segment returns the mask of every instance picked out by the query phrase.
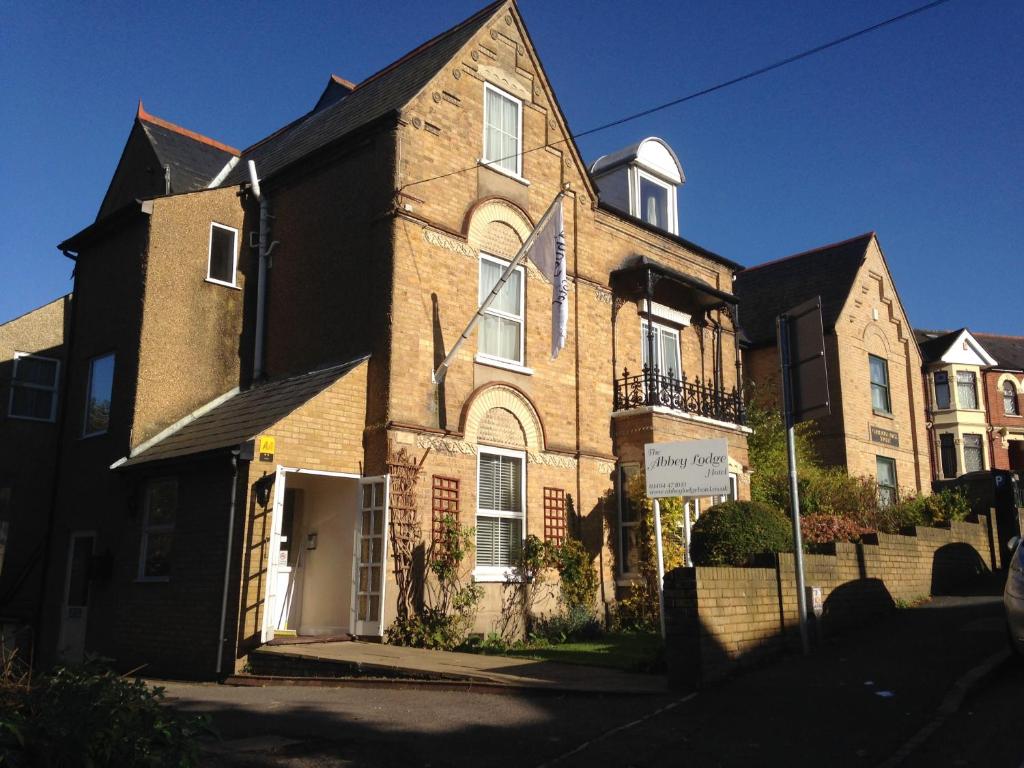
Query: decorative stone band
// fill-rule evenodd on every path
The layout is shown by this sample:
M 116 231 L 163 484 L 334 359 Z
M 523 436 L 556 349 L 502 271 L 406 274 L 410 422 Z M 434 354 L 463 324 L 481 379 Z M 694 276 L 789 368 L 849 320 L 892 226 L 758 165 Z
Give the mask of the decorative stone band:
M 465 441 L 425 434 L 418 434 L 416 438 L 416 445 L 421 448 L 430 448 L 436 452 L 451 455 L 477 455 L 477 445 Z M 545 452 L 526 452 L 528 463 L 567 469 L 576 469 L 577 461 L 574 457 Z M 609 463 L 608 468 L 613 467 Z
M 423 228 L 423 236 L 425 241 L 430 244 L 460 255 L 475 258 L 476 255 L 468 244 L 459 241 L 447 235 L 428 228 Z

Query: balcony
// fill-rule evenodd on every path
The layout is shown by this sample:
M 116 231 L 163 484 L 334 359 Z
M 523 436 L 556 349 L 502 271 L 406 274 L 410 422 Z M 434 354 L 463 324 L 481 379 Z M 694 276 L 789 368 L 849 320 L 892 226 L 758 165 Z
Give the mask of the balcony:
M 670 370 L 667 376 L 660 374 L 657 367 L 650 369 L 645 365 L 640 375 L 630 375 L 628 370 L 623 370 L 622 378 L 615 380 L 614 409 L 620 411 L 646 407 L 663 407 L 682 414 L 698 416 L 739 425 L 745 425 L 745 412 L 741 396 L 736 387 L 729 391 L 701 381 L 698 376 L 689 381 L 684 372 L 681 378 L 676 378 Z

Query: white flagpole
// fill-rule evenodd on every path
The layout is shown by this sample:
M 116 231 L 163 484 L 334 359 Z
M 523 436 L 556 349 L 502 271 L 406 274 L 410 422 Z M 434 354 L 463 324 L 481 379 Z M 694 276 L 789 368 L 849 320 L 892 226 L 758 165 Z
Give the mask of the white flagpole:
M 484 300 L 464 331 L 436 370 L 432 372 L 432 382 L 436 384 L 443 380 L 450 365 L 461 346 L 468 338 L 481 319 L 484 313 L 494 301 L 513 272 L 522 262 L 539 234 L 544 228 L 560 203 L 565 193 L 561 190 L 555 198 L 536 226 L 506 268 L 488 296 Z

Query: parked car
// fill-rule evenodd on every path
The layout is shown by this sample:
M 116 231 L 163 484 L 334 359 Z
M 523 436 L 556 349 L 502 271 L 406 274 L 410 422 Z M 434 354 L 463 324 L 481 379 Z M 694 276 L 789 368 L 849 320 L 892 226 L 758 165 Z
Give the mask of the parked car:
M 1024 655 L 1024 544 L 1018 536 L 1010 541 L 1014 552 L 1008 571 L 1006 585 L 1004 589 L 1004 601 L 1011 644 L 1019 654 Z

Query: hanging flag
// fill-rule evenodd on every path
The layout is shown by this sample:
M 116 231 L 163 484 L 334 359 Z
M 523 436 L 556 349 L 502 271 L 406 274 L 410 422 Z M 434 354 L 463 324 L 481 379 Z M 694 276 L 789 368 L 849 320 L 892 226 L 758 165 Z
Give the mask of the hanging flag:
M 561 196 L 556 201 L 553 213 L 536 232 L 536 236 L 526 255 L 552 284 L 552 330 L 551 353 L 552 359 L 557 358 L 559 352 L 565 345 L 568 322 L 568 290 L 563 216 Z

